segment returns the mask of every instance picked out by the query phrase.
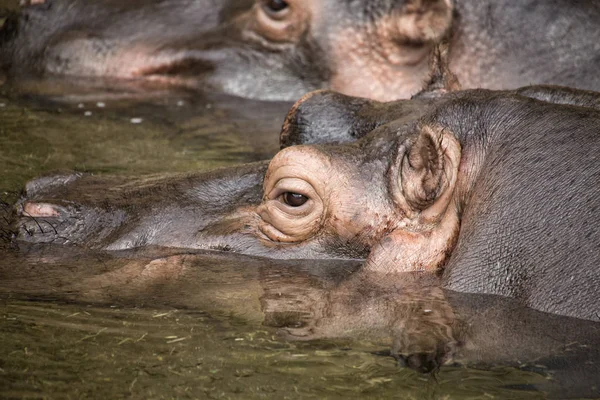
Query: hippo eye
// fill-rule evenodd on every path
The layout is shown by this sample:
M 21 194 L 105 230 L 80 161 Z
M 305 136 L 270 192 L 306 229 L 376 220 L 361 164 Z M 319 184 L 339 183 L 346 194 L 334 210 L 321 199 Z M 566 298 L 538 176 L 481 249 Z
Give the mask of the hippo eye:
M 270 14 L 276 14 L 281 12 L 285 10 L 289 7 L 289 4 L 284 0 L 267 0 L 264 5 L 265 10 Z
M 292 192 L 285 192 L 282 196 L 283 202 L 291 207 L 299 207 L 303 205 L 308 201 L 308 197 L 304 196 L 304 195 Z

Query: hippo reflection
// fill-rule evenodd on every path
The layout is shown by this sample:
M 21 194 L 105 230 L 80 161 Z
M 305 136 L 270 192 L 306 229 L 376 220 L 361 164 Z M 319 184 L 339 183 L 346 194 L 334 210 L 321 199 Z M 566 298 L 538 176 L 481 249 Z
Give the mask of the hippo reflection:
M 392 274 L 409 271 L 427 271 L 441 276 L 444 286 L 457 291 L 490 293 L 513 297 L 534 309 L 600 321 L 597 297 L 600 280 L 598 244 L 598 203 L 600 114 L 597 110 L 575 104 L 598 106 L 598 94 L 567 89 L 539 87 L 512 92 L 463 91 L 437 99 L 421 99 L 385 104 L 357 99 L 363 108 L 343 124 L 333 126 L 327 136 L 347 140 L 348 127 L 370 126 L 356 142 L 336 145 L 304 145 L 285 148 L 270 162 L 246 165 L 205 174 L 128 181 L 90 176 L 63 176 L 42 178 L 28 184 L 26 198 L 19 204 L 19 239 L 24 241 L 70 243 L 110 250 L 152 245 L 220 250 L 277 258 L 367 258 L 363 273 Z M 316 92 L 292 108 L 282 137 L 298 142 L 313 125 L 290 123 L 323 112 L 324 99 L 337 111 L 358 103 L 328 92 Z M 320 129 L 327 129 L 327 124 L 315 124 Z
M 23 9 L 21 17 L 9 19 L 1 31 L 0 59 L 14 74 L 47 74 L 151 80 L 209 89 L 250 98 L 277 100 L 295 100 L 307 91 L 328 88 L 352 95 L 384 100 L 406 98 L 418 91 L 428 76 L 432 49 L 441 42 L 448 42 L 450 67 L 464 88 L 507 89 L 534 83 L 558 84 L 589 89 L 600 89 L 597 65 L 600 55 L 600 5 L 596 2 L 456 0 L 360 0 L 352 1 L 330 0 L 140 0 L 130 1 L 108 0 L 44 0 L 33 2 Z
M 424 274 L 401 273 L 394 279 L 374 273 L 360 275 L 360 279 L 354 279 L 359 262 L 334 260 L 271 260 L 232 254 L 159 248 L 143 248 L 117 252 L 97 252 L 75 247 L 27 245 L 18 252 L 6 252 L 0 263 L 0 296 L 4 307 L 12 310 L 9 316 L 18 314 L 19 300 L 28 299 L 109 305 L 118 314 L 109 317 L 129 330 L 128 308 L 132 306 L 155 308 L 167 305 L 181 317 L 189 309 L 195 316 L 226 315 L 258 329 L 271 339 L 267 342 L 251 340 L 253 351 L 260 350 L 272 357 L 286 352 L 280 343 L 273 354 L 274 326 L 285 339 L 307 340 L 322 338 L 345 338 L 344 342 L 334 342 L 327 345 L 339 349 L 345 356 L 325 358 L 331 364 L 353 365 L 350 369 L 354 376 L 356 369 L 351 353 L 375 352 L 379 355 L 392 355 L 405 365 L 420 371 L 438 370 L 442 365 L 459 363 L 468 367 L 482 368 L 512 366 L 525 372 L 519 372 L 506 368 L 501 375 L 464 368 L 456 378 L 456 368 L 441 368 L 439 378 L 447 384 L 475 375 L 484 378 L 491 375 L 494 387 L 502 388 L 513 380 L 504 373 L 517 374 L 527 385 L 520 389 L 550 392 L 553 398 L 597 397 L 600 389 L 597 385 L 600 355 L 600 323 L 549 314 L 526 308 L 513 299 L 487 295 L 459 293 L 441 289 Z M 30 316 L 15 319 L 23 330 L 23 323 L 33 326 L 36 331 L 55 324 L 65 329 L 65 314 L 44 312 L 43 320 L 34 324 Z M 205 338 L 193 330 L 187 330 L 196 355 L 198 351 L 194 343 Z M 11 317 L 0 328 L 0 333 L 12 332 Z M 70 329 L 81 329 L 71 313 L 68 317 Z M 293 352 L 313 351 L 314 347 L 296 346 Z M 363 354 L 360 363 L 380 361 Z M 9 373 L 17 367 L 11 362 L 3 367 Z M 490 382 L 476 384 L 487 392 L 490 388 Z M 429 385 L 440 390 L 437 380 L 430 380 Z M 109 328 L 113 335 L 122 335 L 124 331 Z M 154 353 L 152 341 L 137 351 L 149 348 Z M 392 372 L 393 383 L 404 380 Z M 416 377 L 418 388 L 428 383 Z M 157 335 L 162 339 L 165 333 L 153 331 L 149 336 Z M 228 347 L 233 357 L 240 348 Z M 192 321 L 179 320 L 178 324 L 186 325 Z M 517 387 L 508 391 L 513 397 Z M 208 335 L 221 336 L 211 330 Z M 105 349 L 110 355 L 112 347 Z

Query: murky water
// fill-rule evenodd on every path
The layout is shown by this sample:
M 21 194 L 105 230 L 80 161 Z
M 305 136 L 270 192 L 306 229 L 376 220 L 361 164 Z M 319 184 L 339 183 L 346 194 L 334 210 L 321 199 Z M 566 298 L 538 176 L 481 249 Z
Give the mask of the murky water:
M 104 173 L 133 175 L 172 172 L 197 171 L 269 158 L 278 150 L 278 132 L 289 104 L 247 102 L 233 98 L 191 96 L 185 93 L 156 92 L 153 99 L 142 101 L 99 94 L 95 95 L 51 96 L 47 98 L 31 98 L 26 102 L 6 96 L 10 88 L 5 87 L 4 95 L 0 94 L 0 110 L 2 118 L 0 129 L 0 162 L 3 167 L 3 179 L 0 183 L 0 191 L 13 191 L 20 188 L 26 180 L 50 171 L 75 170 L 92 173 Z M 26 85 L 27 90 L 33 85 Z
M 53 247 L 5 253 L 0 268 L 0 398 L 7 398 L 285 398 L 364 398 L 437 399 L 492 398 L 537 399 L 545 396 L 526 385 L 548 382 L 546 376 L 509 367 L 490 366 L 480 370 L 448 365 L 435 375 L 424 375 L 407 368 L 400 368 L 393 358 L 374 353 L 389 348 L 389 340 L 351 339 L 302 342 L 281 340 L 277 330 L 261 325 L 264 317 L 259 299 L 265 292 L 264 274 L 280 268 L 272 261 L 224 256 L 188 256 L 194 263 L 184 280 L 161 281 L 159 289 L 145 281 L 142 275 L 128 274 L 128 282 L 119 286 L 119 272 L 133 269 L 141 258 L 151 259 L 156 256 L 128 254 L 119 256 L 63 251 Z M 21 272 L 7 272 L 10 268 L 19 268 Z M 57 275 L 61 270 L 68 270 L 69 274 Z M 104 305 L 85 305 L 90 302 Z
M 370 347 L 356 342 L 344 347 L 334 343 L 282 343 L 268 330 L 249 330 L 247 326 L 230 318 L 213 317 L 198 311 L 104 308 L 14 301 L 0 305 L 2 320 L 2 364 L 1 377 L 3 398 L 259 398 L 353 398 L 357 397 L 421 399 L 426 398 L 540 398 L 540 394 L 504 389 L 500 386 L 541 381 L 539 376 L 501 367 L 488 371 L 466 371 L 461 368 L 447 368 L 436 379 L 405 369 L 399 369 L 392 359 L 374 356 L 369 353 Z
M 422 374 L 400 366 L 392 357 L 379 354 L 390 349 L 390 338 L 384 334 L 311 341 L 282 340 L 279 329 L 262 324 L 266 317 L 264 297 L 287 268 L 304 268 L 282 262 L 207 254 L 192 255 L 173 269 L 175 278 L 154 282 L 144 275 L 156 260 L 171 260 L 161 249 L 135 254 L 105 254 L 51 247 L 11 249 L 0 247 L 0 398 L 128 398 L 151 399 L 190 398 L 286 398 L 513 399 L 535 399 L 547 397 L 535 387 L 553 381 L 543 365 L 534 372 L 500 363 L 471 366 L 444 366 L 436 374 Z M 169 92 L 157 87 L 149 91 L 117 84 L 57 82 L 29 82 L 0 86 L 0 197 L 5 207 L 15 200 L 27 179 L 61 170 L 74 170 L 96 174 L 138 175 L 198 171 L 268 158 L 278 149 L 278 130 L 289 105 L 247 101 L 215 95 Z M 327 280 L 315 268 L 327 271 L 330 265 L 311 263 L 308 275 Z M 13 5 L 17 2 L 0 2 L 0 6 Z
M 190 309 L 163 307 L 173 302 L 153 302 L 150 293 L 142 308 L 119 303 L 101 307 L 70 302 L 26 301 L 13 286 L 4 289 L 0 305 L 0 398 L 341 398 L 367 396 L 386 398 L 540 398 L 539 392 L 511 388 L 546 380 L 542 375 L 505 367 L 482 370 L 446 367 L 435 377 L 400 368 L 393 358 L 372 354 L 386 347 L 381 344 L 349 340 L 341 341 L 292 342 L 279 339 L 276 329 L 263 327 L 259 305 L 251 315 L 239 312 L 252 296 L 242 297 L 242 303 Z M 27 179 L 56 170 L 76 170 L 99 174 L 123 174 L 132 175 L 200 170 L 266 158 L 277 150 L 277 130 L 286 106 L 218 98 L 196 98 L 182 95 L 160 96 L 146 101 L 76 96 L 58 99 L 24 97 L 5 86 L 0 99 L 0 164 L 3 170 L 0 190 L 7 201 L 12 201 Z M 11 269 L 49 268 L 48 257 L 34 257 L 6 249 L 2 262 L 5 280 Z M 72 269 L 74 264 L 94 270 L 104 261 L 94 257 L 77 257 L 62 267 Z M 214 297 L 234 298 L 241 292 L 225 285 Z M 37 288 L 30 282 L 34 292 L 57 283 L 41 273 Z M 241 275 L 231 271 L 225 276 L 220 275 L 221 286 Z M 57 298 L 64 289 L 57 285 Z M 198 286 L 198 291 L 207 292 L 207 287 Z
M 218 274 L 219 290 L 198 284 L 197 291 L 207 295 L 174 308 L 173 301 L 157 300 L 155 293 L 136 294 L 134 302 L 90 298 L 89 292 L 69 296 L 64 282 L 58 284 L 47 268 L 70 270 L 69 278 L 82 283 L 84 277 L 73 272 L 75 268 L 85 271 L 104 270 L 106 261 L 102 256 L 78 256 L 67 261 L 55 256 L 34 256 L 24 251 L 4 250 L 1 279 L 13 278 L 14 282 L 3 286 L 0 307 L 0 398 L 343 398 L 354 397 L 391 398 L 541 398 L 545 396 L 528 385 L 546 381 L 546 376 L 509 367 L 491 367 L 481 370 L 444 366 L 436 376 L 424 375 L 398 366 L 394 358 L 373 354 L 386 348 L 386 342 L 352 340 L 299 342 L 281 340 L 276 329 L 264 327 L 257 293 L 230 284 L 237 279 L 249 280 L 239 271 L 248 261 L 224 262 L 222 258 L 208 259 L 208 264 L 228 270 Z M 0 100 L 0 164 L 3 168 L 0 189 L 9 202 L 28 179 L 51 171 L 72 169 L 99 174 L 141 174 L 192 171 L 252 161 L 266 157 L 277 150 L 277 130 L 286 106 L 218 98 L 196 98 L 180 95 L 161 96 L 147 101 L 78 96 L 51 100 L 19 95 L 6 86 Z M 37 269 L 38 283 L 29 280 L 19 289 L 19 275 L 13 269 Z M 53 300 L 47 289 L 53 287 L 57 293 L 55 297 L 69 302 Z M 89 306 L 84 303 L 101 303 L 107 306 Z M 32 297 L 45 301 L 23 300 Z

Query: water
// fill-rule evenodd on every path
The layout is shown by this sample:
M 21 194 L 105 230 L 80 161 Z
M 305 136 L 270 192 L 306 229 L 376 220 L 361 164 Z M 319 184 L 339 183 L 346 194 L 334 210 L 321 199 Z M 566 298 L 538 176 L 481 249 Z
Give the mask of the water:
M 466 350 L 465 362 L 443 366 L 435 374 L 423 374 L 399 366 L 395 359 L 385 355 L 395 340 L 384 310 L 381 327 L 375 322 L 373 309 L 332 304 L 331 314 L 319 315 L 318 300 L 356 267 L 355 263 L 323 262 L 291 262 L 206 253 L 182 254 L 170 249 L 152 249 L 109 254 L 49 246 L 0 248 L 0 398 L 128 398 L 151 399 L 192 398 L 344 399 L 349 398 L 446 399 L 546 399 L 545 389 L 562 398 L 560 375 L 553 376 L 551 364 L 528 359 L 527 350 L 549 345 L 562 361 L 564 354 L 579 356 L 580 347 L 572 348 L 568 329 L 563 332 L 556 326 L 567 326 L 582 337 L 594 336 L 597 327 L 586 322 L 556 318 L 516 308 L 512 303 L 494 298 L 486 309 L 499 320 L 470 317 L 472 340 L 477 343 Z M 0 197 L 6 206 L 16 200 L 26 180 L 55 171 L 74 170 L 91 173 L 133 176 L 198 171 L 268 158 L 278 150 L 277 133 L 289 104 L 253 102 L 216 95 L 169 91 L 162 88 L 138 88 L 112 82 L 77 82 L 56 80 L 43 82 L 32 81 L 0 86 Z M 344 339 L 324 337 L 311 341 L 285 340 L 280 321 L 295 327 L 305 323 L 317 332 L 339 333 Z M 457 297 L 451 301 L 422 300 L 435 311 L 455 308 L 457 315 L 468 315 L 472 303 L 481 306 L 486 300 Z M 586 349 L 585 362 L 596 365 L 598 347 Z M 584 386 L 592 387 L 593 379 L 583 377 Z M 404 314 L 398 323 L 415 322 Z M 157 264 L 166 272 L 155 274 Z M 402 297 L 400 305 L 413 304 Z
M 260 303 L 269 283 L 281 278 L 277 291 L 291 280 L 276 262 L 252 258 L 209 255 L 185 255 L 193 265 L 182 279 L 161 280 L 159 287 L 144 281 L 143 274 L 130 273 L 135 266 L 141 266 L 158 255 L 132 253 L 116 255 L 43 247 L 6 253 L 0 267 L 0 339 L 0 398 L 7 398 L 290 398 L 367 398 L 432 399 L 495 398 L 536 399 L 545 397 L 537 391 L 518 389 L 522 385 L 548 382 L 542 374 L 501 366 L 473 369 L 456 366 L 443 367 L 436 375 L 424 375 L 407 368 L 399 368 L 394 358 L 375 354 L 390 347 L 388 339 L 376 340 L 353 338 L 304 342 L 282 340 L 277 329 L 263 326 L 264 312 Z M 123 271 L 127 271 L 127 281 L 121 280 Z
M 495 385 L 539 381 L 541 377 L 504 368 L 487 371 L 471 371 L 467 377 L 463 368 L 448 368 L 435 380 L 406 369 L 399 369 L 391 359 L 369 355 L 369 347 L 354 342 L 350 349 L 334 344 L 281 343 L 269 330 L 250 330 L 242 324 L 227 318 L 214 318 L 203 313 L 181 310 L 121 309 L 25 302 L 13 302 L 0 305 L 2 320 L 2 398 L 240 398 L 399 398 L 408 399 L 443 398 L 542 398 L 539 394 L 503 389 Z
M 140 266 L 166 255 L 160 249 L 154 254 L 103 255 L 79 250 L 71 255 L 61 248 L 22 248 L 18 251 L 6 249 L 0 263 L 1 290 L 0 315 L 0 398 L 341 398 L 369 396 L 375 398 L 544 398 L 543 394 L 526 385 L 548 381 L 545 375 L 505 366 L 494 366 L 479 370 L 455 366 L 444 367 L 435 375 L 424 375 L 399 366 L 393 358 L 375 354 L 390 347 L 389 338 L 353 338 L 302 342 L 281 340 L 277 328 L 264 327 L 260 298 L 265 293 L 264 268 L 279 268 L 272 261 L 199 255 L 194 275 L 183 280 L 194 283 L 187 287 L 180 280 L 157 283 L 161 290 L 143 280 L 140 273 L 122 278 L 132 265 Z M 277 130 L 286 106 L 242 101 L 215 96 L 198 98 L 167 93 L 146 101 L 83 96 L 24 96 L 13 87 L 4 86 L 0 102 L 0 158 L 3 171 L 0 188 L 7 201 L 14 200 L 26 180 L 54 170 L 76 170 L 99 174 L 119 174 L 132 175 L 194 171 L 262 159 L 277 150 Z M 94 280 L 106 275 L 102 285 Z
M 109 98 L 101 94 L 87 95 L 53 96 L 30 99 L 25 103 L 6 96 L 6 92 L 11 88 L 5 88 L 4 95 L 0 95 L 0 111 L 3 119 L 0 128 L 0 162 L 3 166 L 4 178 L 0 184 L 0 191 L 17 191 L 26 180 L 50 171 L 75 170 L 92 173 L 104 173 L 132 175 L 203 170 L 269 158 L 278 150 L 278 132 L 289 104 L 250 102 L 216 96 L 192 97 L 187 93 L 158 92 L 153 99 L 142 101 L 131 98 Z M 38 86 L 22 85 L 19 90 L 26 89 L 40 91 Z

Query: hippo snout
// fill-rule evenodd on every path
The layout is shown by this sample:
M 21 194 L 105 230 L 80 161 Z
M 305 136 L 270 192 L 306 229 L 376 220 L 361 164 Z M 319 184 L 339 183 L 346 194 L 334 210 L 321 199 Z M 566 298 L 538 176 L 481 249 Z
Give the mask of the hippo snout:
M 82 202 L 73 201 L 68 199 L 73 184 L 81 178 L 84 174 L 69 174 L 65 175 L 56 175 L 39 178 L 31 181 L 26 184 L 25 194 L 16 204 L 13 211 L 14 218 L 11 224 L 12 229 L 18 240 L 33 243 L 78 244 L 86 243 L 90 248 L 98 244 L 115 230 L 125 218 L 125 213 L 121 210 L 104 209 L 96 205 L 86 205 Z
M 104 211 L 91 209 L 79 205 L 62 202 L 53 203 L 48 200 L 26 200 L 16 206 L 16 219 L 14 229 L 19 240 L 36 243 L 71 244 L 80 244 L 84 238 L 93 241 L 105 236 L 102 232 L 110 231 L 111 224 L 101 228 L 102 221 L 111 222 Z
M 69 226 L 77 217 L 77 211 L 70 207 L 41 201 L 26 201 L 16 206 L 16 223 L 15 230 L 19 239 L 30 242 L 43 243 L 52 243 L 65 244 L 69 243 L 68 236 Z

